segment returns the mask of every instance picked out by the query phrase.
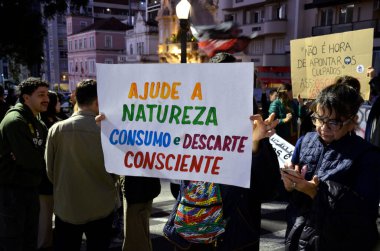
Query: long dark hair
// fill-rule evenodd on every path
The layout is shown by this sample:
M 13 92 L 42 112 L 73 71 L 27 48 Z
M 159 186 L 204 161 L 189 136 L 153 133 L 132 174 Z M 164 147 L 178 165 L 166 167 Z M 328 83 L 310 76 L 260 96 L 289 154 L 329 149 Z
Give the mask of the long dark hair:
M 60 120 L 59 119 L 57 116 L 56 106 L 59 100 L 58 98 L 58 94 L 56 92 L 52 91 L 49 90 L 48 94 L 49 98 L 49 102 L 48 106 L 47 111 L 41 113 L 41 118 L 42 120 L 48 128 L 56 122 Z

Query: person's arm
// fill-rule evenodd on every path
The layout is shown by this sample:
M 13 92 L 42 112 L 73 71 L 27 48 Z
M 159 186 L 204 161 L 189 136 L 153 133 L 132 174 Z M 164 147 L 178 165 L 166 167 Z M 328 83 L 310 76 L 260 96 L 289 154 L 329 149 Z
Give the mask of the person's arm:
M 46 171 L 48 177 L 51 182 L 53 183 L 54 178 L 53 180 L 54 174 L 53 176 L 54 170 L 54 162 L 55 154 L 54 143 L 54 139 L 53 130 L 55 129 L 54 125 L 51 129 L 49 129 L 45 151 Z
M 4 134 L 6 138 L 10 145 L 10 148 L 17 164 L 23 168 L 28 167 L 32 165 L 39 165 L 43 163 L 43 158 L 41 154 L 34 144 L 32 135 L 29 127 L 26 121 L 22 119 L 15 116 L 15 118 L 4 124 Z
M 253 145 L 252 152 L 254 153 L 258 152 L 260 143 L 260 140 L 271 137 L 275 132 L 275 128 L 278 124 L 278 120 L 275 120 L 275 114 L 272 114 L 264 121 L 261 116 L 257 114 L 250 117 L 253 126 L 252 135 Z

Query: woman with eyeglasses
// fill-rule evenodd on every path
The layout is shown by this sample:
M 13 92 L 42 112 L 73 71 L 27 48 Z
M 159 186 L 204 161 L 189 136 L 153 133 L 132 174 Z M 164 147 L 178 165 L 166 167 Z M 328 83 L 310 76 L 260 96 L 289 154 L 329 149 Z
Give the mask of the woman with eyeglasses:
M 363 101 L 358 91 L 350 85 L 354 78 L 344 77 L 337 79 L 336 83 L 322 90 L 311 107 L 313 112 L 312 121 L 316 128 L 316 132 L 310 132 L 298 140 L 292 158 L 292 162 L 286 165 L 281 173 L 285 188 L 290 193 L 290 199 L 287 211 L 288 225 L 286 235 L 286 250 L 372 250 L 378 239 L 378 234 L 376 222 L 379 204 L 379 180 L 380 154 L 379 150 L 354 133 L 356 126 L 358 110 Z

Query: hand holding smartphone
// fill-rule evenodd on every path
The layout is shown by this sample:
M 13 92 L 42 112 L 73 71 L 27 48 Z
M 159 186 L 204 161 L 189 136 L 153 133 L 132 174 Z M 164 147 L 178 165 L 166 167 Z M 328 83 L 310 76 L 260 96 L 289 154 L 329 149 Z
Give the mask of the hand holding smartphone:
M 281 171 L 294 177 L 299 178 L 303 178 L 301 173 L 294 169 L 288 168 L 280 168 Z

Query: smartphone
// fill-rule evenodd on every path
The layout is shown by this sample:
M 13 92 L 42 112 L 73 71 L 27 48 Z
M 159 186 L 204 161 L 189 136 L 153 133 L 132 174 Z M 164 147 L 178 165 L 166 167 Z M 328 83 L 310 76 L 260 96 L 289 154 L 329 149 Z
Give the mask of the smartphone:
M 302 177 L 301 173 L 294 169 L 288 168 L 280 168 L 281 171 L 285 173 L 295 177 L 298 178 L 302 178 Z

